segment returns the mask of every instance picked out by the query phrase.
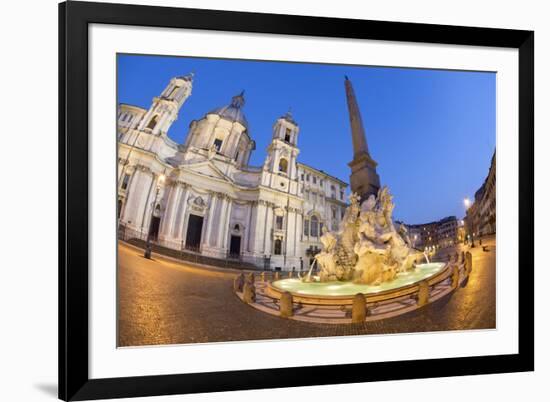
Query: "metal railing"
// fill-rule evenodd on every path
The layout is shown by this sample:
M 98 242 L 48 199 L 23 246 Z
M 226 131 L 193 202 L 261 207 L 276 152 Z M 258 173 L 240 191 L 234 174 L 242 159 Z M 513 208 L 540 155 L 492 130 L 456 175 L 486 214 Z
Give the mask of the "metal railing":
M 227 251 L 224 258 L 212 256 L 204 255 L 200 246 L 186 245 L 182 242 L 178 244 L 175 242 L 165 242 L 154 239 L 151 243 L 153 252 L 168 257 L 197 264 L 209 265 L 216 267 L 258 271 L 269 270 L 270 264 L 270 258 L 266 256 L 260 257 L 245 254 L 241 253 L 237 254 Z M 145 231 L 137 231 L 120 225 L 118 232 L 118 239 L 137 247 L 145 249 L 147 234 Z

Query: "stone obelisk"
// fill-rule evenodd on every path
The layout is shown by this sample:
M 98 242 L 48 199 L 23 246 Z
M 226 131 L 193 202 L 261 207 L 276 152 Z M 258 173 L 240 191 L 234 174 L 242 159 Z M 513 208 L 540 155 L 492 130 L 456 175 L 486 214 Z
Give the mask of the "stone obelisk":
M 351 169 L 350 182 L 352 192 L 356 193 L 361 197 L 361 201 L 365 199 L 372 194 L 376 195 L 380 186 L 380 181 L 376 169 L 377 164 L 371 157 L 369 153 L 365 132 L 360 112 L 355 94 L 350 80 L 345 76 L 345 86 L 354 152 L 353 159 L 348 165 Z

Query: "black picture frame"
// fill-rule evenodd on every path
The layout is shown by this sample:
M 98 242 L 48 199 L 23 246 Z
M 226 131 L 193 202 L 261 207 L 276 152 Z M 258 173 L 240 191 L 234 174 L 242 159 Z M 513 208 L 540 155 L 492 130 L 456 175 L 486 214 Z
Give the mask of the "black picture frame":
M 534 371 L 534 32 L 517 30 L 329 18 L 130 5 L 70 1 L 59 5 L 59 398 L 66 400 L 81 400 L 268 388 L 497 373 Z M 88 240 L 88 173 L 88 26 L 93 23 L 153 27 L 185 28 L 207 30 L 381 40 L 514 48 L 519 50 L 519 95 L 518 99 L 519 121 L 519 262 L 519 342 L 517 354 L 321 366 L 117 378 L 89 379 L 88 320 Z

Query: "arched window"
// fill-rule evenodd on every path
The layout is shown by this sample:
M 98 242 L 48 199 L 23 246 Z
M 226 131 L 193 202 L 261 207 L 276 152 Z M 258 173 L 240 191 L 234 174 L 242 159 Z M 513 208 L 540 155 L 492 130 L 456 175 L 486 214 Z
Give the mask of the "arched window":
M 281 239 L 276 239 L 274 245 L 274 254 L 277 255 L 281 255 L 282 253 L 282 243 Z
M 291 131 L 288 127 L 285 132 L 285 142 L 290 143 L 291 141 Z
M 309 220 L 305 219 L 304 222 L 303 228 L 304 234 L 305 236 L 309 236 Z
M 279 172 L 286 173 L 287 173 L 288 169 L 288 162 L 286 159 L 282 158 L 281 158 L 279 162 Z
M 214 141 L 214 147 L 217 152 L 220 152 L 223 142 L 223 140 L 219 138 L 216 138 Z
M 158 117 L 156 114 L 150 121 L 148 125 L 147 126 L 148 129 L 154 129 L 158 121 Z
M 175 86 L 172 90 L 169 95 L 169 97 L 174 97 L 176 93 L 179 89 L 179 87 Z
M 318 237 L 319 235 L 319 221 L 317 217 L 316 216 L 312 216 L 310 222 L 310 232 L 312 237 Z

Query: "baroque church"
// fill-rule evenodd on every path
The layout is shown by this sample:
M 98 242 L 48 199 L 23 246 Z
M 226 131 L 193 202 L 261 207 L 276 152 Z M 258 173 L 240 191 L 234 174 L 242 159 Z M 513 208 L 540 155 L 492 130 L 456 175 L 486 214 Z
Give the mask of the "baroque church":
M 185 142 L 179 145 L 166 135 L 183 105 L 193 92 L 193 74 L 172 78 L 162 93 L 154 98 L 148 110 L 128 104 L 120 104 L 118 110 L 118 197 L 117 208 L 119 232 L 126 238 L 151 238 L 156 244 L 176 250 L 184 250 L 220 259 L 237 258 L 264 268 L 266 260 L 271 269 L 292 270 L 306 269 L 321 247 L 320 238 L 323 228 L 337 230 L 343 217 L 347 203 L 347 183 L 318 169 L 299 162 L 299 126 L 289 111 L 274 122 L 271 140 L 263 166 L 253 166 L 248 163 L 255 146 L 244 112 L 245 100 L 244 93 L 233 96 L 229 104 L 212 109 L 200 119 L 191 122 Z M 354 160 L 349 166 L 360 174 L 375 174 L 375 163 L 368 155 L 366 139 L 358 144 L 354 136 Z M 362 127 L 351 84 L 346 76 L 346 90 L 353 134 Z

